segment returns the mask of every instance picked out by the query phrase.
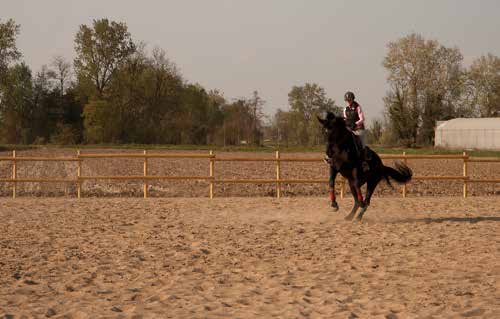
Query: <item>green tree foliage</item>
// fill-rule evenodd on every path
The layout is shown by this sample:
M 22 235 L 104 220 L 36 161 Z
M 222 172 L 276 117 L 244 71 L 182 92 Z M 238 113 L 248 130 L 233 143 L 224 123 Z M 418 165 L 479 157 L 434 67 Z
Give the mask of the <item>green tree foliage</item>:
M 239 99 L 230 104 L 225 104 L 222 109 L 224 115 L 222 131 L 223 129 L 223 145 L 238 145 L 244 141 L 248 143 L 251 139 L 253 135 L 253 120 L 252 116 L 253 112 L 246 99 Z
M 169 60 L 163 50 L 156 48 L 149 57 L 141 47 L 124 62 L 115 73 L 115 77 L 111 80 L 105 96 L 99 99 L 93 99 L 85 106 L 84 115 L 84 122 L 86 141 L 90 143 L 115 143 L 200 144 L 215 143 L 218 130 L 223 121 L 222 108 L 225 102 L 224 98 L 215 91 L 209 92 L 199 85 L 184 82 L 174 63 Z
M 264 117 L 263 106 L 266 102 L 259 96 L 258 91 L 253 91 L 251 98 L 247 100 L 248 107 L 251 113 L 251 122 L 252 120 L 251 126 L 252 132 L 250 142 L 255 145 L 260 145 L 262 137 L 262 129 L 261 124 Z
M 0 82 L 6 74 L 9 64 L 14 61 L 18 60 L 21 56 L 21 54 L 18 50 L 16 44 L 16 38 L 19 33 L 20 26 L 15 24 L 14 20 L 10 19 L 3 24 L 0 19 Z
M 469 106 L 473 111 L 474 115 L 481 117 L 500 117 L 500 58 L 491 54 L 488 54 L 473 61 L 472 65 L 468 71 L 467 84 L 467 89 L 470 94 Z
M 183 90 L 182 98 L 182 104 L 184 111 L 181 117 L 181 125 L 178 129 L 183 132 L 181 139 L 181 143 L 192 144 L 207 144 L 209 137 L 212 130 L 208 118 L 209 97 L 204 88 L 199 85 L 188 84 Z M 174 126 L 179 124 L 173 123 Z
M 304 117 L 305 120 L 309 120 L 313 118 L 313 116 L 319 112 L 335 109 L 335 104 L 333 100 L 327 97 L 324 89 L 317 84 L 313 83 L 307 83 L 303 86 L 293 86 L 288 95 L 288 99 L 291 110 L 300 114 Z
M 377 119 L 375 119 L 371 124 L 371 125 L 368 131 L 368 143 L 380 143 L 383 131 L 383 125 L 381 121 Z
M 323 143 L 323 131 L 314 116 L 327 110 L 340 113 L 340 109 L 318 84 L 312 83 L 292 87 L 288 95 L 289 111 L 278 109 L 269 124 L 264 125 L 264 100 L 256 90 L 249 97 L 228 101 L 218 90 L 208 90 L 201 85 L 184 80 L 179 70 L 162 49 L 156 48 L 149 53 L 143 44 L 135 45 L 125 23 L 101 19 L 93 21 L 91 26 L 81 25 L 75 37 L 75 52 L 74 67 L 62 57 L 56 56 L 49 65 L 35 74 L 23 63 L 18 61 L 22 55 L 15 46 L 19 28 L 12 19 L 0 24 L 0 143 L 45 143 L 70 144 L 81 143 L 202 144 L 237 145 L 244 143 L 262 145 L 264 133 L 279 145 L 317 145 Z M 383 63 L 388 72 L 389 89 L 384 99 L 386 114 L 385 122 L 375 120 L 370 127 L 371 143 L 392 143 L 396 141 L 407 146 L 432 143 L 435 121 L 457 117 L 480 116 L 500 116 L 500 58 L 490 54 L 476 59 L 467 71 L 462 65 L 462 56 L 458 48 L 447 48 L 433 40 L 428 40 L 417 34 L 411 34 L 388 44 L 388 51 Z
M 181 136 L 175 120 L 180 120 L 182 92 L 183 86 L 182 79 L 174 64 L 167 59 L 163 51 L 155 49 L 150 57 L 141 49 L 127 59 L 117 73 L 116 77 L 110 84 L 109 93 L 105 99 L 113 118 L 107 118 L 109 129 L 112 133 L 105 135 L 106 139 L 100 142 L 127 143 L 174 143 Z M 107 113 L 99 112 L 101 116 L 108 117 Z
M 54 140 L 53 135 L 57 135 L 62 127 L 66 127 L 66 131 L 70 130 L 74 133 L 72 139 L 75 143 L 80 141 L 82 129 L 81 121 L 82 107 L 78 101 L 72 87 L 65 88 L 65 92 L 61 95 L 59 88 L 51 77 L 51 71 L 45 67 L 33 77 L 30 69 L 22 63 L 7 68 L 4 80 L 0 85 L 0 121 L 1 135 L 0 140 L 4 143 L 45 143 Z
M 13 143 L 29 142 L 28 138 L 29 134 L 29 126 L 31 125 L 32 113 L 33 89 L 31 73 L 30 69 L 24 64 L 19 64 L 12 67 L 8 68 L 4 76 L 5 80 L 0 83 L 0 89 L 2 96 L 0 103 L 0 109 L 2 122 L 1 129 L 1 137 L 4 143 Z
M 202 86 L 185 82 L 174 63 L 169 60 L 163 50 L 156 48 L 149 54 L 145 52 L 144 45 L 135 46 L 125 23 L 102 19 L 94 21 L 91 26 L 81 25 L 75 37 L 76 57 L 74 61 L 75 82 L 71 65 L 63 57 L 55 56 L 49 68 L 45 67 L 33 77 L 30 69 L 22 63 L 10 67 L 9 64 L 21 56 L 14 44 L 19 28 L 12 20 L 0 25 L 1 63 L 6 81 L 0 83 L 0 127 L 2 142 L 15 143 L 43 143 L 72 144 L 81 142 L 94 143 L 182 143 L 201 144 L 214 143 L 240 144 L 243 140 L 260 145 L 262 136 L 263 100 L 256 91 L 251 98 L 228 103 L 219 91 L 207 91 Z
M 76 57 L 74 61 L 75 69 L 78 77 L 88 83 L 92 83 L 96 94 L 100 97 L 104 96 L 104 92 L 115 72 L 128 57 L 134 52 L 136 47 L 131 38 L 131 36 L 125 23 L 114 22 L 107 19 L 102 19 L 98 20 L 94 20 L 92 27 L 85 25 L 81 25 L 75 39 L 75 45 Z
M 55 56 L 52 61 L 51 65 L 53 69 L 50 69 L 48 74 L 51 79 L 57 81 L 57 86 L 59 93 L 61 97 L 66 93 L 66 89 L 72 84 L 72 67 L 71 63 L 67 61 L 64 57 L 60 56 Z
M 462 66 L 462 56 L 457 48 L 446 48 L 434 40 L 427 40 L 417 34 L 411 34 L 388 44 L 388 52 L 382 63 L 388 72 L 388 81 L 391 88 L 384 100 L 389 121 L 395 135 L 405 144 L 430 143 L 433 137 L 435 122 L 455 117 L 460 106 L 463 90 L 464 70 Z
M 286 117 L 288 123 L 294 126 L 293 137 L 294 142 L 301 145 L 316 145 L 323 142 L 323 133 L 321 127 L 315 117 L 319 113 L 326 111 L 340 112 L 339 107 L 335 106 L 335 102 L 326 96 L 325 90 L 317 84 L 313 83 L 307 83 L 302 86 L 294 86 L 288 95 L 288 99 L 290 107 L 290 116 Z M 275 123 L 284 123 L 276 118 Z M 279 130 L 284 131 L 284 127 Z M 283 118 L 283 114 L 279 115 Z
M 88 143 L 92 143 L 113 142 L 113 135 L 116 126 L 111 123 L 109 123 L 107 119 L 111 120 L 111 119 L 115 118 L 111 109 L 106 101 L 102 100 L 93 99 L 86 104 L 83 111 L 85 134 L 85 141 Z
M 286 147 L 292 144 L 298 144 L 295 138 L 295 129 L 294 125 L 295 121 L 294 117 L 295 113 L 285 111 L 278 109 L 275 114 L 272 123 L 272 139 L 276 141 L 278 146 L 282 145 Z

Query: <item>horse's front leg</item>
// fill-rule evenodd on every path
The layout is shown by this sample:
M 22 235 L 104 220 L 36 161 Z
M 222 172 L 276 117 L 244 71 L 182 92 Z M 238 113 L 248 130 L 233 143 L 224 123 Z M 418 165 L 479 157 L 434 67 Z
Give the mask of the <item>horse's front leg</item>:
M 331 165 L 330 164 L 330 168 L 329 187 L 330 187 L 329 192 L 329 198 L 331 202 L 331 206 L 335 212 L 339 210 L 339 208 L 338 204 L 336 200 L 335 187 L 335 180 L 338 173 L 338 171 Z

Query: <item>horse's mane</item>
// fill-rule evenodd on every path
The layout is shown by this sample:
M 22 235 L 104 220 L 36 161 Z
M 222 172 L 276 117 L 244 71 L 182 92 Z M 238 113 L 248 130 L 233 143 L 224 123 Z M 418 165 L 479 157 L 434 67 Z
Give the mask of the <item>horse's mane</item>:
M 319 120 L 327 130 L 326 129 L 327 145 L 327 149 L 329 149 L 335 145 L 342 150 L 348 151 L 351 149 L 355 148 L 353 134 L 348 128 L 343 116 L 338 116 L 332 112 L 326 112 L 322 119 L 318 117 Z
M 327 111 L 329 112 L 326 112 L 325 120 L 319 122 L 322 122 L 324 126 L 330 129 L 334 129 L 335 128 L 340 129 L 344 129 L 348 131 L 347 124 L 344 119 L 342 115 L 337 115 L 331 111 Z

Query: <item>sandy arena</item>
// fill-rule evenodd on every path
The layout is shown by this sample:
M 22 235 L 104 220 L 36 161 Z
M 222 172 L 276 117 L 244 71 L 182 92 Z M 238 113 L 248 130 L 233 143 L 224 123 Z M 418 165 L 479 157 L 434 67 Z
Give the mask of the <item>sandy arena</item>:
M 0 312 L 1 318 L 264 318 L 500 318 L 500 197 L 389 198 L 375 198 L 362 223 L 343 221 L 352 203 L 348 198 L 340 201 L 341 211 L 332 213 L 323 197 L 295 197 L 278 200 L 272 198 L 160 199 L 31 199 L 1 199 L 0 208 Z

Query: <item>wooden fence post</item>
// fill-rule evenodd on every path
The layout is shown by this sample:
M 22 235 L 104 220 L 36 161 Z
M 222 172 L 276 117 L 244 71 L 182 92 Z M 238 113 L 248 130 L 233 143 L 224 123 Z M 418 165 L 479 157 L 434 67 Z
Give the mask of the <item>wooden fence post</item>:
M 143 172 L 144 177 L 147 177 L 148 171 L 148 167 L 147 154 L 147 150 L 145 150 L 143 151 L 144 155 Z M 148 183 L 146 179 L 144 179 L 144 183 L 143 188 L 144 198 L 148 198 Z
M 16 198 L 16 180 L 17 176 L 16 157 L 16 152 L 14 149 L 12 152 L 13 161 L 12 159 L 12 178 L 14 181 L 13 180 L 12 193 L 12 198 Z
M 463 174 L 464 178 L 463 191 L 463 197 L 466 198 L 468 194 L 468 185 L 467 181 L 468 175 L 468 166 L 467 159 L 468 161 L 467 153 L 465 152 L 463 152 L 463 157 L 464 155 L 463 162 Z
M 280 164 L 280 153 L 278 149 L 276 152 L 276 181 L 277 179 L 276 186 L 276 194 L 277 198 L 280 198 L 281 196 L 281 192 L 280 181 L 281 177 Z
M 80 199 L 81 197 L 81 167 L 80 150 L 77 150 L 77 156 L 78 160 L 77 165 L 77 198 Z
M 407 187 L 406 184 L 407 183 L 403 184 L 402 190 L 402 194 L 403 198 L 406 198 L 407 191 Z M 403 155 L 403 163 L 406 165 L 407 164 L 406 153 L 404 150 Z
M 210 178 L 209 191 L 209 198 L 212 199 L 213 199 L 214 195 L 214 181 L 213 183 L 214 175 L 214 154 L 212 150 L 211 149 L 209 153 L 210 157 L 210 163 L 209 174 Z

